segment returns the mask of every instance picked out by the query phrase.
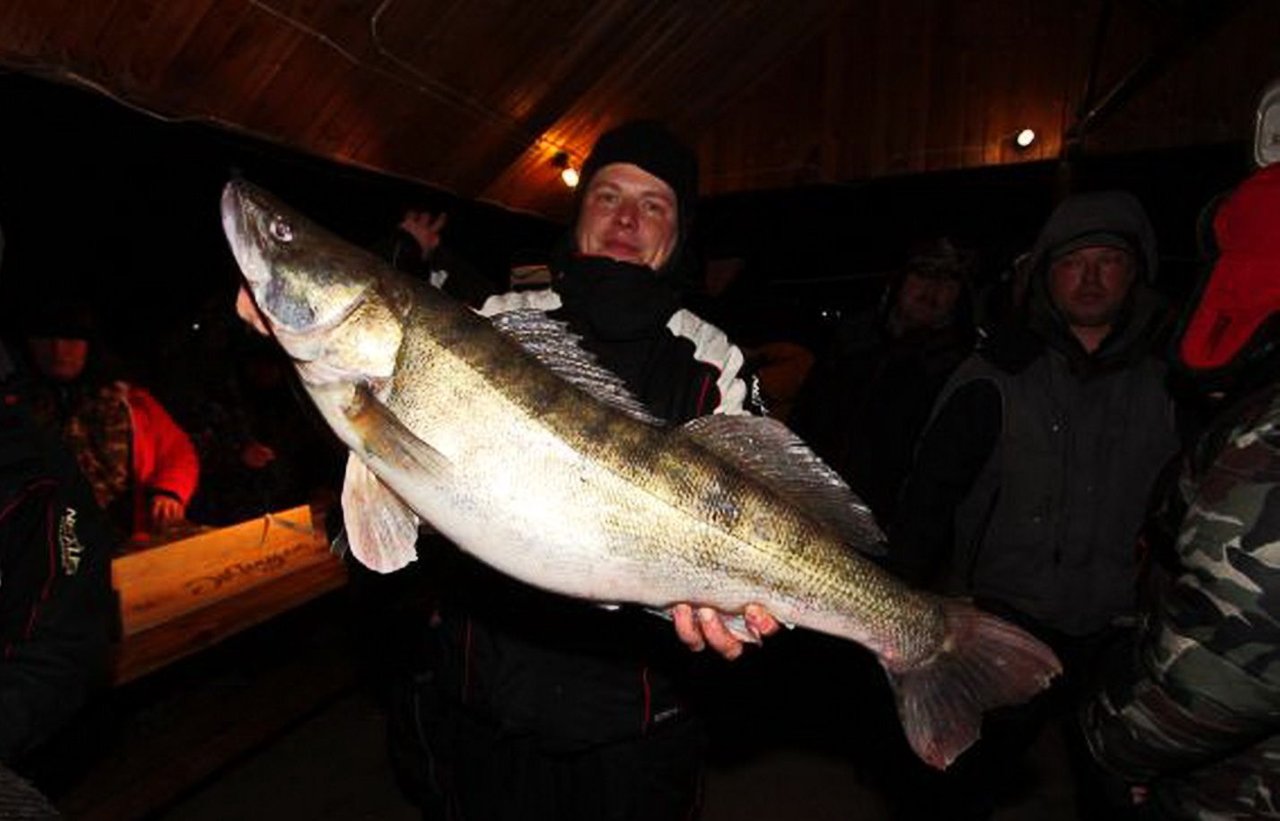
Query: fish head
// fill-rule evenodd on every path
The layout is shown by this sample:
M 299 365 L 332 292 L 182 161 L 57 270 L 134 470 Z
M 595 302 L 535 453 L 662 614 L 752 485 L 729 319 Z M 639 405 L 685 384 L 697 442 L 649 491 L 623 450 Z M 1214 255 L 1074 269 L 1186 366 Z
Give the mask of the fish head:
M 398 313 L 388 302 L 385 263 L 374 255 L 339 238 L 258 187 L 237 178 L 225 185 L 221 202 L 222 226 L 253 301 L 253 323 L 271 332 L 297 365 L 306 382 L 350 381 L 390 376 L 402 333 Z

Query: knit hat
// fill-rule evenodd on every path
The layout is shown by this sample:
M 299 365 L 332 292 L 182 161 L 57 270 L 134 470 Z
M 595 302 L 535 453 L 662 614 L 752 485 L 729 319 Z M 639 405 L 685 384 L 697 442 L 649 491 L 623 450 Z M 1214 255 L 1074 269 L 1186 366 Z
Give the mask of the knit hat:
M 18 320 L 19 329 L 24 336 L 34 338 L 95 339 L 97 334 L 98 326 L 95 312 L 87 300 L 78 296 L 51 294 L 45 288 L 32 298 Z
M 651 120 L 638 120 L 625 123 L 600 136 L 582 167 L 577 191 L 585 193 L 594 174 L 607 165 L 614 163 L 630 163 L 660 179 L 671 187 L 675 195 L 678 213 L 679 239 L 683 241 L 687 236 L 688 227 L 692 219 L 698 184 L 698 167 L 696 155 L 659 122 Z
M 910 249 L 904 270 L 925 278 L 936 279 L 954 279 L 967 283 L 972 277 L 977 267 L 977 255 L 971 250 L 958 246 L 948 237 L 939 237 L 914 244 Z

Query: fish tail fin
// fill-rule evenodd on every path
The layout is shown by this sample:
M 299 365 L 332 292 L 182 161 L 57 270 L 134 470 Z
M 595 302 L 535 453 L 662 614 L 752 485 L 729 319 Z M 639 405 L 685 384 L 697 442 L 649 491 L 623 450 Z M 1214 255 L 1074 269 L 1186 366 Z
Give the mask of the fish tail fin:
M 1018 627 L 962 601 L 950 600 L 943 602 L 947 636 L 940 651 L 924 663 L 908 669 L 889 672 L 903 727 L 910 746 L 925 762 L 938 769 L 945 768 L 979 738 L 983 711 L 999 706 L 1024 702 L 1048 686 L 1052 678 L 1062 672 L 1060 663 L 1051 648 Z

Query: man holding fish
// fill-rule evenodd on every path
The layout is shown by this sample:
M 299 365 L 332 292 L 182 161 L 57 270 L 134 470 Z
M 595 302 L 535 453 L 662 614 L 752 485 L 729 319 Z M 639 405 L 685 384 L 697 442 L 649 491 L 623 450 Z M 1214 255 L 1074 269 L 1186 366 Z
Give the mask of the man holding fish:
M 442 587 L 454 596 L 442 609 L 441 656 L 424 704 L 424 729 L 447 810 L 474 818 L 685 818 L 696 801 L 702 737 L 675 683 L 686 655 L 642 613 L 594 606 L 630 603 L 671 612 L 682 641 L 733 657 L 747 640 L 775 631 L 777 618 L 856 641 L 874 652 L 891 680 L 908 740 L 924 760 L 943 768 L 975 740 L 983 709 L 1029 698 L 1059 670 L 1051 651 L 1024 633 L 965 604 L 913 592 L 859 554 L 880 552 L 883 538 L 869 513 L 834 473 L 777 421 L 742 414 L 748 388 L 737 375 L 743 357 L 722 333 L 678 306 L 671 277 L 681 260 L 697 184 L 694 155 L 653 123 L 631 123 L 601 137 L 584 167 L 574 230 L 555 256 L 551 289 L 492 297 L 483 308 L 492 324 L 350 247 L 251 186 L 234 181 L 223 194 L 223 223 L 252 297 L 241 291 L 240 311 L 288 350 L 316 407 L 352 451 L 343 492 L 344 517 L 353 555 L 375 571 L 390 572 L 414 560 L 418 521 L 424 518 L 461 548 Z M 742 618 L 730 632 L 716 611 Z

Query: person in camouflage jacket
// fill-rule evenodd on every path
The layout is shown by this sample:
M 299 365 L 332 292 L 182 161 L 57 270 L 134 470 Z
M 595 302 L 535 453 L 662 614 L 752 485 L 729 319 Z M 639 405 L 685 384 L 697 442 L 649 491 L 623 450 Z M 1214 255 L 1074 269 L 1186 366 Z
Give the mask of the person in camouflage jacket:
M 1208 426 L 1186 459 L 1174 502 L 1183 506 L 1173 545 L 1176 555 L 1125 663 L 1111 666 L 1106 684 L 1081 712 L 1082 727 L 1094 756 L 1103 767 L 1129 784 L 1132 798 L 1149 818 L 1280 818 L 1280 343 L 1276 320 L 1280 312 L 1280 164 L 1254 173 L 1216 210 L 1213 225 L 1218 257 L 1180 339 L 1179 363 L 1193 375 L 1240 399 L 1224 400 L 1225 409 Z

